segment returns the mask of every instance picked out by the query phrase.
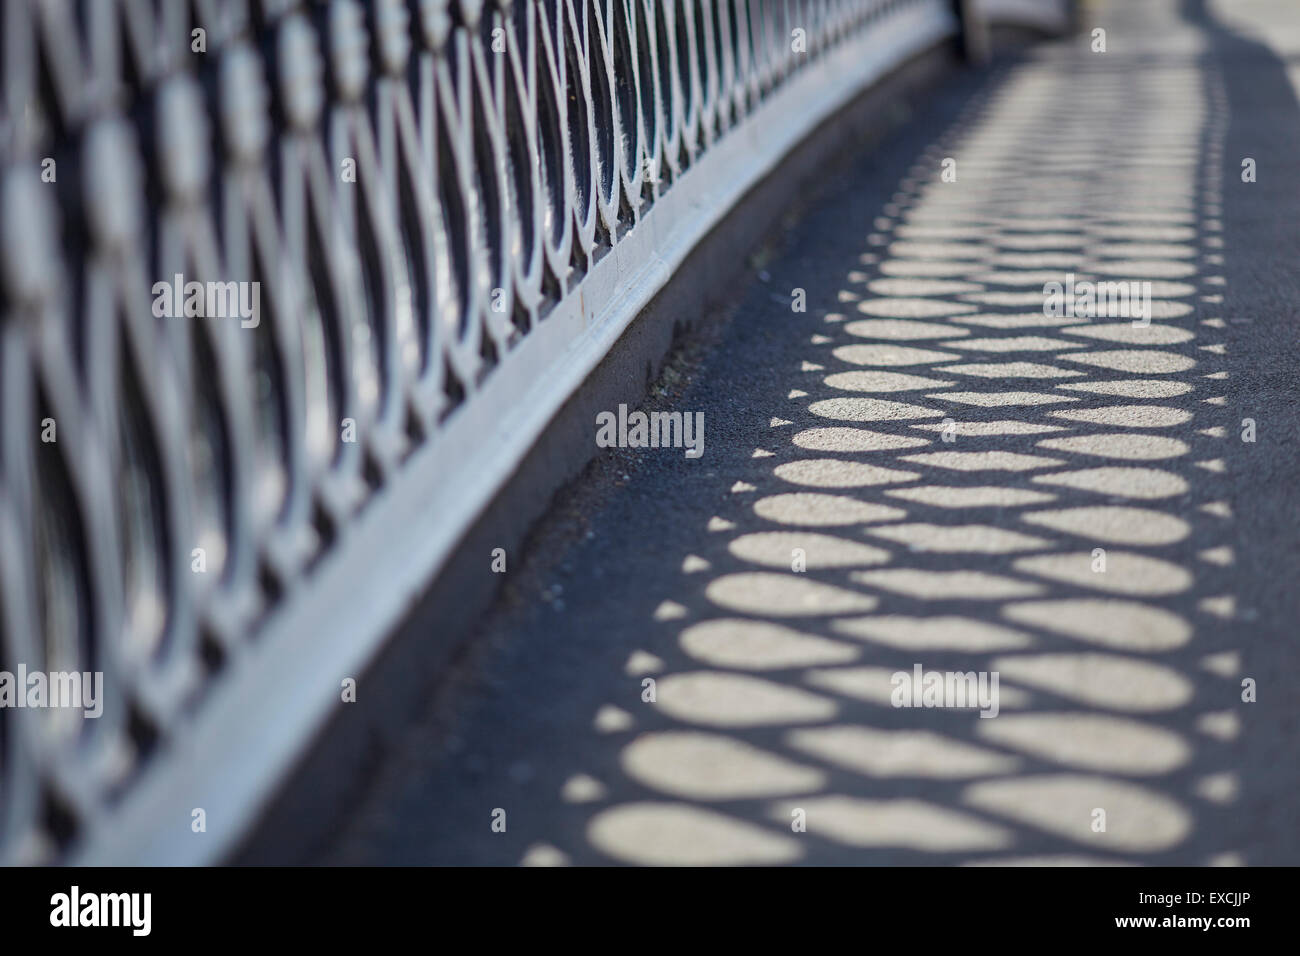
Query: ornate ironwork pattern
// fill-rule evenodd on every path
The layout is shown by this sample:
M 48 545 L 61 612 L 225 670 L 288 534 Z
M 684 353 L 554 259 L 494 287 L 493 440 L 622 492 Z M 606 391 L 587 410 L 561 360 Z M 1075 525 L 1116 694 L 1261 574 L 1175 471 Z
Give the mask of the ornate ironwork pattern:
M 316 600 L 316 570 L 349 548 L 349 530 L 367 510 L 395 506 L 384 494 L 418 452 L 437 457 L 440 439 L 493 383 L 539 372 L 515 355 L 715 146 L 752 122 L 772 93 L 846 42 L 920 8 L 950 18 L 949 4 L 928 0 L 243 0 L 0 0 L 0 626 L 0 671 L 102 672 L 103 716 L 90 720 L 77 708 L 0 707 L 0 861 L 56 860 L 106 830 L 150 768 L 195 745 L 188 733 L 218 686 L 243 682 L 264 631 L 292 608 Z M 297 633 L 297 654 L 311 656 L 316 634 Z

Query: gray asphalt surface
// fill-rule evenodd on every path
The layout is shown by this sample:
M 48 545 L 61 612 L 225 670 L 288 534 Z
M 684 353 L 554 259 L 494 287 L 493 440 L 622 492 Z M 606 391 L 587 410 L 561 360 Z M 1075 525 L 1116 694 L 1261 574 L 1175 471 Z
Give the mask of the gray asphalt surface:
M 369 801 L 320 861 L 411 864 L 800 863 L 1300 864 L 1300 723 L 1298 443 L 1300 439 L 1300 6 L 1267 0 L 1231 4 L 1153 1 L 1094 6 L 1083 35 L 1039 46 L 967 89 L 934 96 L 886 146 L 840 173 L 737 293 L 735 314 L 687 349 L 645 407 L 705 413 L 705 455 L 692 461 L 678 449 L 607 449 L 511 566 L 509 590 L 401 757 L 383 769 Z M 999 674 L 999 713 L 891 706 L 891 674 L 923 669 Z M 1081 280 L 1150 281 L 1153 321 L 1044 316 L 1043 284 Z M 1091 25 L 1107 29 L 1106 53 L 1089 49 Z M 794 288 L 807 290 L 807 312 L 790 310 Z M 1245 157 L 1255 159 L 1257 182 L 1241 182 Z M 940 178 L 947 157 L 956 159 L 956 182 Z

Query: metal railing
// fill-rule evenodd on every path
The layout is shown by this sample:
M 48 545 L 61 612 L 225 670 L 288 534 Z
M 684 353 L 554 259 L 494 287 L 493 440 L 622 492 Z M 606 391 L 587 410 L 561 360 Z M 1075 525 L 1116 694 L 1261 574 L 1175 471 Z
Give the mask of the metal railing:
M 226 850 L 402 613 L 432 578 L 553 415 L 708 229 L 822 120 L 883 74 L 958 30 L 951 0 L 371 0 L 0 0 L 0 676 L 0 816 L 0 862 L 201 862 Z M 95 707 L 50 706 L 74 673 L 103 679 Z M 44 701 L 31 690 L 35 674 L 48 675 Z

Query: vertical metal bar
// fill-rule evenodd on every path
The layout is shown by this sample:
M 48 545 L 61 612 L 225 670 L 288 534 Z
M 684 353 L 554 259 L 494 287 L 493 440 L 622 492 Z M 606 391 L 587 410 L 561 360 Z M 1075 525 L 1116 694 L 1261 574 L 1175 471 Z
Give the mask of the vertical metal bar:
M 987 64 L 991 57 L 991 44 L 988 18 L 981 12 L 979 0 L 954 0 L 955 11 L 959 19 L 962 49 L 966 58 L 972 65 L 981 66 Z

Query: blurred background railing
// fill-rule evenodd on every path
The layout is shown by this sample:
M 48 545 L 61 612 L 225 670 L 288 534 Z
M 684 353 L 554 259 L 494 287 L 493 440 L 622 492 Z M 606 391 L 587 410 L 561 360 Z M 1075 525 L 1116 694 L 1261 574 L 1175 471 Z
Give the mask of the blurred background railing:
M 1064 18 L 1064 0 L 591 0 L 0 0 L 0 673 L 14 675 L 0 711 L 0 863 L 209 862 L 228 848 L 397 620 L 433 577 L 557 410 L 707 231 L 820 122 L 906 59 L 953 36 L 973 13 L 1041 27 Z M 18 673 L 102 673 L 102 712 L 18 706 Z

